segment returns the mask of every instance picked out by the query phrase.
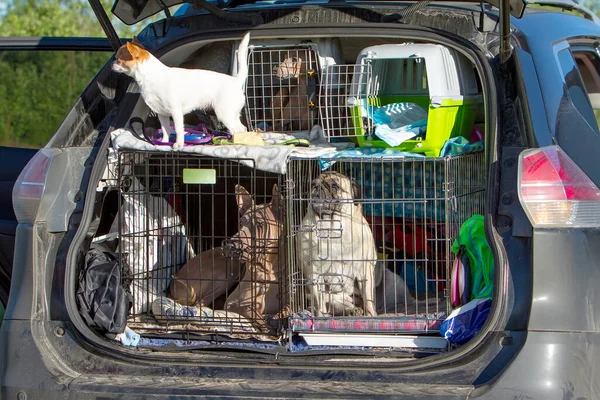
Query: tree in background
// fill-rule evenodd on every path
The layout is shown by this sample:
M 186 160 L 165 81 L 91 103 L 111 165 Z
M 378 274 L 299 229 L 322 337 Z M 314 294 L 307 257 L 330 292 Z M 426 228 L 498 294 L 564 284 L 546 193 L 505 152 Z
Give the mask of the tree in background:
M 600 12 L 600 0 L 584 0 L 581 4 L 589 9 L 595 13 L 600 16 L 599 14 Z
M 41 147 L 47 143 L 87 85 L 111 56 L 112 52 L 22 51 L 0 51 L 0 146 Z M 105 36 L 87 0 L 20 0 L 10 2 L 0 15 L 0 36 L 68 36 L 73 37 L 84 36 L 101 37 Z M 128 27 L 113 17 L 112 19 L 120 37 L 131 38 L 135 32 L 141 30 L 142 26 Z M 104 7 L 110 16 L 111 0 L 101 0 Z M 155 15 L 154 20 L 161 17 Z
M 62 36 L 79 37 L 83 36 L 100 37 L 105 36 L 87 0 L 10 0 L 4 12 L 0 16 L 0 36 Z M 117 31 L 120 37 L 130 37 L 143 26 L 128 27 L 110 13 L 113 1 L 109 0 L 100 0 Z

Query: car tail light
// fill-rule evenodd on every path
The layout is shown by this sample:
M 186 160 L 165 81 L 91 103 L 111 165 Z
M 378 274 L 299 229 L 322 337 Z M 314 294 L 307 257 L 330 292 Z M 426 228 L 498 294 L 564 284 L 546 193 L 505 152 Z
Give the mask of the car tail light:
M 23 170 L 16 181 L 13 191 L 13 205 L 16 217 L 19 222 L 31 222 L 35 221 L 41 199 L 45 191 L 47 177 L 52 158 L 51 152 L 42 149 L 36 153 Z
M 558 145 L 523 151 L 519 159 L 519 174 L 518 178 L 519 198 L 529 219 L 534 227 L 600 227 L 600 190 L 566 153 Z

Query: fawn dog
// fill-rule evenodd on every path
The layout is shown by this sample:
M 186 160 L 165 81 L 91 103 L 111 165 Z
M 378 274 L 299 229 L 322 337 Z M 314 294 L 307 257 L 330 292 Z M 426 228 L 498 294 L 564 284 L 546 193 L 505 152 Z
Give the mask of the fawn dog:
M 290 130 L 307 130 L 311 128 L 310 123 L 310 111 L 309 107 L 310 103 L 307 92 L 308 75 L 314 73 L 311 71 L 307 71 L 306 64 L 300 57 L 288 57 L 273 70 L 273 75 L 281 80 L 294 79 L 298 80 L 296 85 L 283 86 L 275 95 L 272 100 L 272 108 L 273 130 L 283 130 L 289 124 Z
M 337 316 L 359 315 L 376 316 L 375 289 L 375 268 L 377 260 L 377 254 L 375 242 L 371 229 L 362 213 L 362 205 L 357 201 L 361 196 L 358 186 L 352 179 L 338 172 L 326 171 L 312 181 L 310 195 L 311 201 L 302 223 L 302 227 L 312 227 L 316 229 L 303 229 L 297 236 L 296 246 L 304 277 L 310 281 L 309 289 L 316 317 L 329 314 Z M 317 231 L 332 231 L 330 238 L 323 238 Z M 362 303 L 364 310 L 358 306 Z M 356 291 L 361 298 L 356 297 Z
M 252 197 L 242 185 L 236 185 L 235 190 L 239 214 L 239 231 L 229 239 L 224 240 L 221 248 L 211 249 L 203 252 L 190 260 L 174 275 L 169 288 L 170 297 L 178 303 L 184 305 L 211 306 L 215 299 L 225 294 L 227 295 L 225 308 L 254 320 L 260 320 L 265 312 L 273 314 L 279 312 L 278 293 L 278 265 L 278 254 L 279 238 L 282 232 L 282 225 L 279 214 L 280 201 L 278 187 L 274 184 L 271 202 L 261 205 L 255 205 Z M 229 291 L 239 282 L 238 287 L 231 292 Z
M 240 217 L 239 221 L 240 229 L 238 233 L 232 237 L 224 248 L 225 253 L 233 253 L 245 266 L 244 275 L 238 286 L 226 299 L 225 309 L 243 316 L 249 319 L 255 327 L 264 332 L 269 330 L 264 318 L 264 314 L 275 314 L 281 311 L 279 301 L 279 265 L 280 261 L 279 246 L 279 240 L 283 231 L 280 208 L 281 201 L 278 186 L 273 186 L 271 202 L 261 205 L 255 205 L 251 195 L 242 186 L 236 185 L 236 198 Z

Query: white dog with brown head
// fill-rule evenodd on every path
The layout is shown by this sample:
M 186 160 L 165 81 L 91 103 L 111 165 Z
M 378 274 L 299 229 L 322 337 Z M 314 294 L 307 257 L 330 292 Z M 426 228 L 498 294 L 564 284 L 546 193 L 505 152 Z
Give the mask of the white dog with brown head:
M 167 66 L 145 49 L 136 38 L 120 47 L 116 54 L 116 60 L 111 67 L 114 71 L 125 74 L 133 78 L 140 87 L 141 95 L 148 107 L 157 114 L 163 131 L 162 142 L 169 142 L 170 120 L 172 117 L 176 133 L 176 141 L 173 146 L 174 150 L 184 146 L 184 115 L 196 110 L 213 109 L 217 117 L 232 134 L 248 131 L 239 118 L 246 101 L 243 88 L 248 75 L 247 56 L 250 33 L 247 33 L 240 42 L 238 53 L 238 73 L 236 77 L 212 71 L 197 69 L 187 69 Z
M 315 316 L 333 315 L 338 316 L 359 315 L 364 312 L 356 305 L 363 304 L 365 316 L 377 316 L 375 306 L 375 286 L 374 273 L 377 256 L 375 241 L 371 229 L 363 215 L 360 203 L 356 202 L 360 196 L 356 183 L 345 175 L 335 172 L 324 172 L 311 183 L 310 204 L 302 222 L 302 228 L 297 237 L 297 250 L 304 277 L 308 282 L 308 286 Z

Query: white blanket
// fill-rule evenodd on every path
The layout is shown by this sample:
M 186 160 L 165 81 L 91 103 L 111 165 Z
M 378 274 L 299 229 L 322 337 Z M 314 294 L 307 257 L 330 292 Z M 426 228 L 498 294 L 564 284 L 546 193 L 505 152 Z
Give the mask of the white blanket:
M 300 133 L 296 136 L 280 133 L 260 133 L 267 145 L 263 146 L 228 145 L 205 145 L 187 146 L 175 151 L 213 157 L 237 160 L 242 164 L 264 171 L 281 174 L 285 174 L 287 169 L 287 161 L 290 156 L 305 158 L 311 158 L 330 153 L 335 152 L 338 146 L 334 146 L 323 140 L 321 127 L 316 126 L 309 132 Z M 158 146 L 139 139 L 126 129 L 118 129 L 110 133 L 114 150 L 166 151 L 174 151 L 171 146 Z M 276 145 L 288 140 L 302 137 L 311 139 L 311 147 L 298 147 L 287 145 Z

